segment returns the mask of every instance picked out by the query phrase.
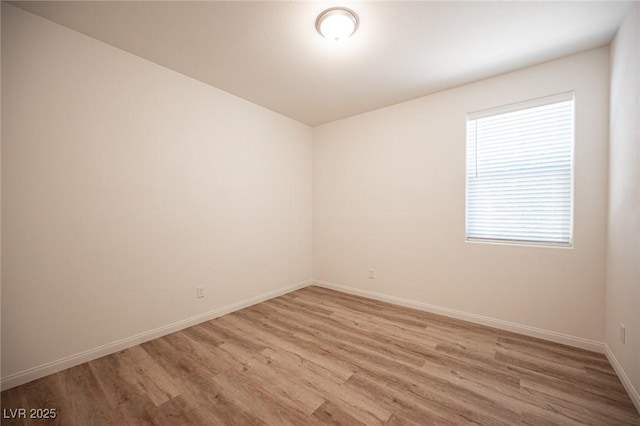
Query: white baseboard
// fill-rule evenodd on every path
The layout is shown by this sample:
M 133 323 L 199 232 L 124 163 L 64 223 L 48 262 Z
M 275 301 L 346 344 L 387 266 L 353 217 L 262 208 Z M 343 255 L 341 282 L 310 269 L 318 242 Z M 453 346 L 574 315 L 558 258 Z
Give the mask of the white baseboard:
M 439 306 L 388 295 L 324 281 L 314 279 L 314 283 L 322 287 L 356 295 L 394 304 L 432 313 L 492 327 L 516 333 L 593 351 L 600 353 L 605 353 L 604 344 L 600 342 L 520 324 L 456 310 Z
M 307 286 L 313 281 L 310 279 L 247 299 L 201 314 L 132 336 L 96 347 L 80 353 L 72 355 L 9 375 L 0 379 L 0 387 L 2 391 L 84 363 L 154 339 L 189 327 L 227 314 Z
M 227 314 L 282 295 L 313 284 L 330 289 L 446 316 L 538 338 L 598 352 L 605 354 L 621 380 L 636 408 L 640 411 L 640 396 L 623 369 L 608 346 L 604 343 L 483 316 L 402 298 L 323 281 L 310 279 L 247 299 L 139 334 L 103 345 L 7 376 L 0 379 L 0 387 L 2 391 L 113 353 Z
M 639 392 L 635 388 L 631 381 L 613 353 L 608 345 L 605 342 L 604 346 L 605 350 L 605 354 L 617 374 L 635 406 L 640 414 L 640 396 Z

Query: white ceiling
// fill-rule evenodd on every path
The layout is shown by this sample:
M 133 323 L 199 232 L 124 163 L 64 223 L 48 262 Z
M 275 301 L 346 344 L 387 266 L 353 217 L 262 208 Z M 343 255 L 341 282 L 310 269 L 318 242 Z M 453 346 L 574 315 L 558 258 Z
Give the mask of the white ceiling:
M 292 2 L 184 2 L 74 2 L 38 1 L 11 3 L 24 9 L 302 122 L 313 126 L 414 98 L 463 84 L 609 43 L 630 6 L 629 2 L 401 2 L 342 2 L 338 1 Z M 355 36 L 342 44 L 331 43 L 317 34 L 314 25 L 317 15 L 324 9 L 339 5 L 349 6 L 360 16 L 360 27 Z

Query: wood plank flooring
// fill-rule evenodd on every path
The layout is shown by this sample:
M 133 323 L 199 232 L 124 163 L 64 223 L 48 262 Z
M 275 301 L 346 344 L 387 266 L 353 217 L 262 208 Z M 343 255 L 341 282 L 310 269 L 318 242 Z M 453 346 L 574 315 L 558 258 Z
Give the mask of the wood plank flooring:
M 314 425 L 318 424 L 377 425 L 640 425 L 640 417 L 604 355 L 317 287 L 309 287 L 3 392 L 1 404 L 5 418 L 9 409 L 56 408 L 57 419 L 44 421 L 2 419 L 2 424 L 116 425 Z

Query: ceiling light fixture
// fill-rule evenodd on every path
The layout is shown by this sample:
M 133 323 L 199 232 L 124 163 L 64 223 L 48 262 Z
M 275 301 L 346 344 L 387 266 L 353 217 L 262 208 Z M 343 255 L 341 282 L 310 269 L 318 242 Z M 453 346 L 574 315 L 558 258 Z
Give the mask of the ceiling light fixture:
M 344 40 L 354 34 L 358 27 L 359 21 L 356 13 L 349 9 L 340 7 L 336 7 L 325 10 L 321 13 L 316 20 L 316 29 L 321 35 L 329 40 L 337 42 Z

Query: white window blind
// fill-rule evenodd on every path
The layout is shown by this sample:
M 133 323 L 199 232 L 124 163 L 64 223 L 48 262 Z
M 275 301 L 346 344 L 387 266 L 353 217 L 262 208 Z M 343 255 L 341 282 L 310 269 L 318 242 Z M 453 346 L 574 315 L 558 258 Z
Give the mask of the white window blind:
M 468 240 L 485 240 L 562 245 L 571 245 L 572 236 L 573 188 L 574 104 L 573 93 L 571 92 L 467 115 L 467 173 L 466 234 Z

